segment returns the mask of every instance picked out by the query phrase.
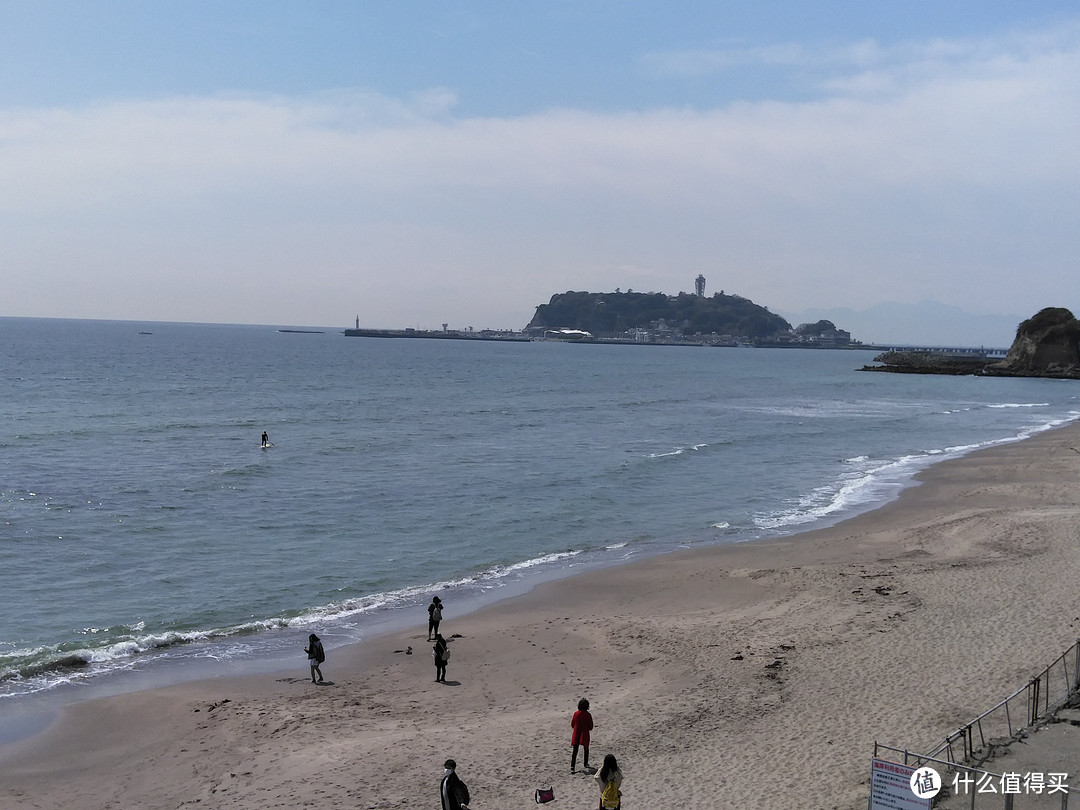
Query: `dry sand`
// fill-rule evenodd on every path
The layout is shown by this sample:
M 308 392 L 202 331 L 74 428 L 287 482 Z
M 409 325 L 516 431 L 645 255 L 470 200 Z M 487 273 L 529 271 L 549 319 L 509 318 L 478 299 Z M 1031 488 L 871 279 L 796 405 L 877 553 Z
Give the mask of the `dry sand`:
M 531 805 L 534 788 L 554 786 L 557 807 L 595 808 L 599 791 L 590 777 L 569 772 L 569 720 L 580 696 L 589 697 L 595 721 L 590 765 L 613 752 L 624 769 L 624 808 L 866 808 L 873 741 L 921 751 L 1012 692 L 1074 642 L 1080 629 L 1077 587 L 1080 577 L 1080 426 L 1074 425 L 937 465 L 893 504 L 830 528 L 779 540 L 682 552 L 548 584 L 465 617 L 455 618 L 449 603 L 443 633 L 453 637 L 447 684 L 435 684 L 425 624 L 330 653 L 324 671 L 332 686 L 311 685 L 302 659 L 294 672 L 214 680 L 76 704 L 39 736 L 0 749 L 0 806 L 25 808 L 397 808 L 436 808 L 442 761 L 453 756 L 472 793 L 474 810 Z

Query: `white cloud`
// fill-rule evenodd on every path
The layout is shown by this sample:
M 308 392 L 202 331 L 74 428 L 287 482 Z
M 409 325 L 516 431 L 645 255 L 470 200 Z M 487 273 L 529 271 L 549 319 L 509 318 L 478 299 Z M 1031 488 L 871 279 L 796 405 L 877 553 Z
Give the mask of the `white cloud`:
M 701 271 L 712 289 L 738 292 L 775 309 L 801 310 L 813 306 L 867 307 L 881 300 L 937 300 L 990 311 L 1032 310 L 1047 304 L 1073 305 L 1078 290 L 1072 278 L 1080 159 L 1074 144 L 1080 121 L 1080 37 L 1067 28 L 1002 43 L 932 43 L 887 49 L 862 41 L 823 55 L 787 47 L 755 55 L 762 60 L 843 64 L 818 101 L 741 103 L 714 110 L 670 109 L 618 114 L 565 110 L 507 119 L 454 117 L 455 93 L 439 88 L 402 101 L 343 89 L 310 97 L 178 98 L 64 109 L 0 111 L 0 257 L 8 314 L 306 323 L 349 323 L 355 309 L 372 325 L 522 325 L 550 294 L 571 289 L 687 290 Z

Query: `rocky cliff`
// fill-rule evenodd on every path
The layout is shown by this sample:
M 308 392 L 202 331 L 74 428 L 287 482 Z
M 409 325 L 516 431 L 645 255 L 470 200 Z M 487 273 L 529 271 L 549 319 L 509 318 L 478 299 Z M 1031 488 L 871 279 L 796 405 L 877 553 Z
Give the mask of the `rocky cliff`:
M 1080 378 L 1080 323 L 1067 308 L 1045 308 L 1031 318 L 1021 323 L 1005 360 L 988 365 L 983 373 L 1001 376 L 1024 376 Z
M 1080 379 L 1080 323 L 1067 308 L 1046 308 L 1018 326 L 1016 336 L 1005 359 L 995 362 L 981 356 L 951 356 L 929 351 L 889 351 L 875 357 L 880 366 L 866 366 L 863 370 L 931 374 L 978 374 L 1000 376 L 1046 377 Z

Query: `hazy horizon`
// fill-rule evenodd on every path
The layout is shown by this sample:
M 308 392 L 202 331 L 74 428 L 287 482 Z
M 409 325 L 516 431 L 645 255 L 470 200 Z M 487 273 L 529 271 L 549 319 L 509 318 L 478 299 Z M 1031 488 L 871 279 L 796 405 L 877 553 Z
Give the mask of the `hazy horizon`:
M 823 319 L 832 321 L 836 327 L 850 332 L 854 340 L 871 345 L 890 345 L 1008 348 L 1011 344 L 1018 325 L 1029 316 L 976 315 L 935 302 L 907 305 L 885 302 L 867 310 L 855 311 L 842 308 L 819 308 L 796 313 L 772 310 L 795 326 L 805 323 L 814 323 Z M 159 324 L 240 326 L 263 327 L 273 329 L 312 329 L 324 331 L 342 331 L 355 325 L 355 320 L 338 324 L 318 323 L 246 323 L 231 321 L 195 321 L 125 318 L 58 318 L 58 320 L 95 320 L 148 325 Z M 939 325 L 933 341 L 910 325 L 919 321 L 936 319 Z M 479 324 L 466 326 L 447 326 L 453 329 L 466 329 L 470 326 L 476 330 L 504 328 L 516 331 L 524 329 L 525 324 L 503 327 Z M 441 329 L 441 324 L 429 327 L 407 324 L 378 328 L 401 329 Z M 0 321 L 5 317 L 24 317 L 47 320 L 53 316 L 0 316 Z M 360 327 L 367 328 L 371 325 L 361 321 Z
M 603 2 L 354 4 L 334 1 L 307 8 L 280 1 L 84 4 L 69 0 L 0 6 L 0 234 L 5 316 L 220 323 L 365 325 L 379 327 L 521 328 L 552 294 L 573 290 L 692 291 L 696 275 L 707 276 L 707 295 L 724 289 L 779 312 L 868 311 L 888 302 L 913 308 L 908 342 L 951 343 L 940 317 L 923 314 L 929 301 L 969 314 L 990 338 L 1047 306 L 1075 307 L 1080 104 L 1080 15 L 1070 3 L 1004 0 L 973 15 L 968 4 L 708 3 L 627 6 Z

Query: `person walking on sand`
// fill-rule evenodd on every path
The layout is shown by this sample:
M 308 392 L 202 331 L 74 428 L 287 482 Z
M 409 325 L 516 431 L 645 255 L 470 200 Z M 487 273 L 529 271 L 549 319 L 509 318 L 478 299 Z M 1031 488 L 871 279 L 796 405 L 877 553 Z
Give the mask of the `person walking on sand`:
M 311 674 L 311 679 L 313 683 L 323 683 L 324 681 L 320 667 L 321 663 L 325 661 L 325 653 L 321 642 L 317 635 L 313 633 L 309 637 L 309 646 L 303 650 L 307 653 Z
M 428 631 L 428 641 L 431 641 L 434 635 L 438 635 L 440 622 L 442 617 L 442 604 L 439 596 L 434 596 L 431 603 L 428 607 L 429 618 Z
M 445 683 L 446 667 L 449 657 L 449 653 L 446 641 L 441 634 L 436 634 L 432 653 L 436 670 L 436 682 L 441 682 Z
M 456 762 L 452 759 L 448 759 L 444 764 L 444 774 L 440 787 L 440 793 L 442 805 L 442 810 L 469 810 L 468 805 L 470 798 L 467 786 L 456 774 Z
M 595 774 L 594 778 L 600 787 L 601 792 L 599 810 L 619 810 L 621 803 L 621 785 L 623 778 L 614 754 L 607 754 L 604 759 L 601 769 Z
M 589 700 L 582 698 L 578 703 L 577 710 L 573 715 L 570 723 L 572 730 L 572 740 L 571 773 L 576 773 L 576 763 L 579 746 L 583 748 L 584 755 L 583 760 L 583 770 L 588 772 L 590 733 L 593 728 L 593 720 L 589 710 Z

